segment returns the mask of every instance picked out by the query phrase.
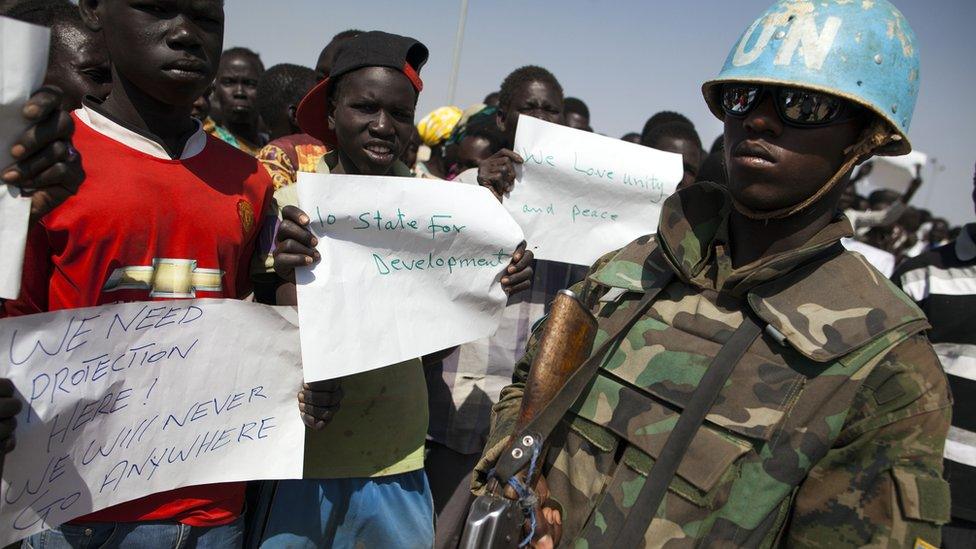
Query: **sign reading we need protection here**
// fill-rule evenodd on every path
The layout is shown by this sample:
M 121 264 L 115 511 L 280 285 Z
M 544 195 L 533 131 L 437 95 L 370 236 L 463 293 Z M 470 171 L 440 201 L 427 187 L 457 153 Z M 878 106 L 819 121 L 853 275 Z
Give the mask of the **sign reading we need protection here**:
M 331 379 L 395 364 L 493 334 L 508 298 L 499 283 L 518 245 L 524 240 L 522 230 L 487 189 L 444 181 L 422 179 L 299 173 L 297 192 L 301 208 L 311 217 L 310 230 L 317 236 L 321 262 L 310 268 L 298 269 L 297 276 L 302 355 L 306 382 Z
M 39 314 L 0 320 L 0 375 L 10 378 L 25 405 L 17 420 L 15 449 L 5 458 L 0 496 L 0 546 L 109 506 L 180 487 L 245 480 L 302 478 L 304 431 L 295 396 L 302 381 L 295 310 L 230 300 L 176 300 L 156 302 L 117 304 Z
M 514 188 L 504 201 L 505 206 L 525 232 L 527 242 L 538 259 L 589 265 L 607 252 L 622 247 L 638 237 L 656 232 L 662 202 L 675 190 L 683 175 L 682 156 L 607 137 L 546 122 L 527 116 L 519 116 L 514 149 L 525 161 L 518 169 Z

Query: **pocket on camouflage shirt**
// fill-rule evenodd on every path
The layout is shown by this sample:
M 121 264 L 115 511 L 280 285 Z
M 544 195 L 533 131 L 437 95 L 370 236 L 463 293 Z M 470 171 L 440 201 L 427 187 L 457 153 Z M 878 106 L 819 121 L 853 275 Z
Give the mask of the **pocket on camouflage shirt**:
M 585 399 L 581 399 L 572 411 L 575 416 L 570 422 L 570 428 L 598 447 L 616 448 L 621 438 L 628 444 L 619 458 L 625 464 L 645 477 L 659 455 L 679 416 L 675 406 L 602 373 L 596 377 Z M 738 464 L 741 458 L 771 437 L 776 430 L 774 425 L 751 425 L 748 429 L 730 425 L 718 425 L 711 414 L 693 439 L 670 486 L 670 490 L 701 509 L 713 509 L 725 499 L 727 491 L 721 487 L 730 485 L 737 476 Z

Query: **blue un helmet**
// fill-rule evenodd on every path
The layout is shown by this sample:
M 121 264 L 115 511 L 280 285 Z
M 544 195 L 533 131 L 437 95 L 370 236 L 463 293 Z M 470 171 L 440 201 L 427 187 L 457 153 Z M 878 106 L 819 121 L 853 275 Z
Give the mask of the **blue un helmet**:
M 747 29 L 729 55 L 718 77 L 703 84 L 703 93 L 710 109 L 719 119 L 724 119 L 721 97 L 722 84 L 729 82 L 773 84 L 815 90 L 841 97 L 867 108 L 883 120 L 885 125 L 873 124 L 881 135 L 865 136 L 871 140 L 859 149 L 858 156 L 906 154 L 912 150 L 907 136 L 919 90 L 919 56 L 913 31 L 901 13 L 888 0 L 779 0 Z

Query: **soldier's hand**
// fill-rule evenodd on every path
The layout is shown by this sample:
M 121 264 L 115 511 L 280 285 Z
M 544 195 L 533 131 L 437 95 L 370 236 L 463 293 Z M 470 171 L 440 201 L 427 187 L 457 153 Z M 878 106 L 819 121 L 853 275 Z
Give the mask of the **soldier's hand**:
M 524 163 L 522 157 L 509 149 L 501 149 L 479 165 L 477 180 L 480 185 L 491 190 L 498 200 L 502 201 L 504 195 L 510 192 L 514 185 L 515 173 L 515 165 Z
M 308 228 L 310 219 L 306 213 L 297 207 L 289 205 L 282 209 L 282 221 L 275 235 L 274 268 L 277 274 L 284 280 L 294 282 L 294 271 L 296 267 L 310 266 L 321 259 L 319 252 L 314 249 L 318 241 Z
M 0 456 L 4 455 L 14 449 L 15 445 L 15 438 L 14 433 L 16 426 L 16 421 L 15 416 L 21 411 L 22 405 L 21 401 L 15 397 L 14 385 L 9 378 L 0 378 Z
M 331 422 L 335 414 L 339 409 L 343 393 L 339 379 L 304 384 L 302 389 L 298 394 L 299 408 L 303 422 L 310 428 L 317 431 L 322 429 Z
M 561 540 L 562 528 L 561 510 L 550 503 L 548 484 L 541 474 L 535 485 L 534 490 L 539 502 L 536 511 L 536 529 L 530 546 L 537 549 L 551 549 L 558 546 Z M 526 534 L 531 526 L 527 524 Z
M 23 117 L 32 123 L 10 150 L 15 162 L 3 168 L 0 177 L 1 182 L 19 187 L 24 195 L 31 198 L 31 220 L 39 219 L 76 192 L 84 177 L 80 157 L 70 141 L 75 127 L 70 114 L 60 109 L 61 93 L 57 88 L 45 87 L 34 94 L 27 102 L 22 111 Z
M 536 526 L 529 546 L 536 549 L 551 549 L 557 546 L 561 540 L 562 528 L 561 510 L 549 499 L 550 494 L 547 482 L 544 476 L 540 474 L 533 487 L 533 491 L 538 501 L 535 509 Z M 510 485 L 505 485 L 502 491 L 504 497 L 513 500 L 518 500 L 519 496 Z M 528 535 L 531 530 L 531 522 L 527 520 L 523 525 L 524 535 Z M 525 471 L 517 475 L 524 483 L 525 477 Z

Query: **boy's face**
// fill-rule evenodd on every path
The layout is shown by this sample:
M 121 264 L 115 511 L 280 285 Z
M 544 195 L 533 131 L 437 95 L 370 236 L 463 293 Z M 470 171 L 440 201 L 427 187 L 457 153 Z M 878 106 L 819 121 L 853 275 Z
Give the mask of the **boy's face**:
M 210 94 L 208 93 L 204 93 L 193 102 L 191 116 L 202 121 L 208 117 L 210 112 L 211 106 L 209 98 Z
M 107 52 L 99 36 L 76 24 L 63 24 L 52 29 L 52 51 L 51 59 L 45 79 L 45 83 L 57 86 L 63 91 L 62 102 L 62 110 L 73 110 L 80 107 L 82 99 L 88 94 L 102 100 L 107 96 L 111 88 L 111 72 Z
M 654 144 L 653 148 L 682 155 L 683 163 L 683 177 L 678 186 L 679 189 L 692 185 L 696 180 L 702 163 L 701 150 L 698 144 L 686 139 L 671 137 L 664 137 Z
M 480 164 L 494 153 L 491 144 L 488 139 L 475 135 L 473 136 L 466 136 L 461 142 L 458 152 L 458 158 L 459 172 L 472 168 L 477 168 Z
M 143 92 L 163 104 L 188 107 L 206 90 L 213 80 L 222 48 L 224 24 L 223 0 L 80 0 L 83 18 L 91 29 L 102 32 L 114 72 Z
M 344 75 L 333 91 L 335 95 L 329 119 L 329 125 L 336 133 L 338 151 L 351 162 L 359 173 L 365 175 L 386 175 L 409 141 L 414 130 L 414 115 L 417 93 L 407 77 L 399 71 L 384 67 L 366 67 Z
M 573 112 L 569 112 L 564 115 L 566 127 L 567 126 L 574 129 L 578 129 L 591 132 L 592 130 L 589 124 L 589 119 L 581 114 Z
M 549 122 L 559 124 L 563 123 L 563 98 L 557 89 L 545 82 L 539 81 L 531 81 L 524 84 L 514 91 L 508 105 L 501 106 L 497 114 L 498 127 L 505 135 L 510 146 L 513 144 L 517 126 L 517 119 L 520 114 L 531 116 Z
M 261 76 L 262 68 L 256 59 L 248 55 L 231 54 L 223 56 L 219 64 L 215 86 L 215 93 L 222 110 L 222 117 L 225 122 L 244 124 L 256 124 L 258 116 L 257 107 L 257 90 L 258 82 Z
M 409 141 L 408 142 L 401 155 L 401 161 L 407 166 L 412 168 L 417 162 L 419 148 L 422 143 L 419 133 L 414 126 L 414 130 Z
M 771 211 L 799 204 L 819 191 L 839 169 L 845 160 L 845 150 L 859 138 L 862 122 L 855 119 L 822 127 L 798 128 L 784 124 L 778 114 L 770 93 L 742 118 L 726 116 L 724 125 L 725 155 L 730 191 L 736 200 L 752 210 Z

